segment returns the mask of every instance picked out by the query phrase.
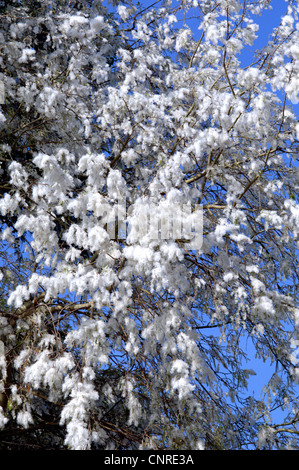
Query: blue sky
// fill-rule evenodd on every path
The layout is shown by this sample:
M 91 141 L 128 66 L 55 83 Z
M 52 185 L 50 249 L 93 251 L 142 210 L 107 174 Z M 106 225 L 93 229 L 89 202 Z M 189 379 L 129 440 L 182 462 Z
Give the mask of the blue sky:
M 256 16 L 255 21 L 259 26 L 259 38 L 255 41 L 254 45 L 254 49 L 259 48 L 264 46 L 269 38 L 270 34 L 272 33 L 273 29 L 279 25 L 281 17 L 287 12 L 288 2 L 284 0 L 272 0 L 271 4 L 272 6 L 272 10 L 265 10 L 261 16 Z

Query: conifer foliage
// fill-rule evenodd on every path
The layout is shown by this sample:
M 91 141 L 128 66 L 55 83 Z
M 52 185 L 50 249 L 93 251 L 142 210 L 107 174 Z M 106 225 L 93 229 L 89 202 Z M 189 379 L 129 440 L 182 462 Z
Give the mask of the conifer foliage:
M 0 449 L 65 449 L 298 449 L 298 330 L 299 318 L 298 295 L 299 180 L 297 172 L 299 125 L 293 106 L 299 99 L 299 2 L 285 2 L 285 14 L 261 50 L 255 51 L 259 15 L 271 7 L 271 0 L 170 0 L 142 3 L 116 0 L 112 4 L 96 0 L 72 2 L 23 0 L 0 2 L 0 216 L 1 220 L 0 383 Z M 259 369 L 259 362 L 269 364 L 270 375 L 261 398 L 252 392 L 250 383 Z M 202 233 L 166 229 L 174 224 L 196 228 Z

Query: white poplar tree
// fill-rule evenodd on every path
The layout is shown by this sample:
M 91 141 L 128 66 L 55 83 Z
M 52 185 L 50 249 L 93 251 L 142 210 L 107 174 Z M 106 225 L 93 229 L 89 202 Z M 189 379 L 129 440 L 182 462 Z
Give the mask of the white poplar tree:
M 0 439 L 4 448 L 26 447 L 85 449 L 298 449 L 298 327 L 299 321 L 298 290 L 299 182 L 297 166 L 299 135 L 298 117 L 292 107 L 299 99 L 299 2 L 286 1 L 286 12 L 262 50 L 252 53 L 251 62 L 243 63 L 244 52 L 252 51 L 258 34 L 257 17 L 272 4 L 270 0 L 167 0 L 143 4 L 118 0 L 109 5 L 99 0 L 34 2 L 23 0 L 2 2 L 0 6 L 0 80 L 3 92 L 0 107 L 0 190 L 2 295 L 0 321 Z M 250 343 L 260 361 L 273 364 L 263 398 L 256 397 L 247 386 L 255 371 L 245 345 Z M 190 231 L 172 234 L 168 229 L 174 221 L 203 231 L 193 246 Z M 281 409 L 279 421 L 273 412 Z

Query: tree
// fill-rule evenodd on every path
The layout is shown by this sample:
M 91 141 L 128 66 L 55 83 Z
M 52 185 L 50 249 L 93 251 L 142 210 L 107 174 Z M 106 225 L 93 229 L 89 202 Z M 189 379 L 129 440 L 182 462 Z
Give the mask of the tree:
M 0 37 L 1 77 L 5 94 L 0 113 L 2 292 L 0 326 L 1 448 L 142 449 L 298 449 L 298 276 L 297 247 L 299 231 L 298 170 L 299 121 L 292 106 L 298 102 L 299 43 L 298 2 L 288 1 L 286 12 L 264 48 L 254 53 L 250 65 L 243 65 L 242 54 L 257 38 L 256 16 L 271 6 L 271 1 L 208 0 L 161 1 L 143 5 L 128 1 L 105 5 L 100 0 L 73 2 L 51 0 L 39 3 L 26 0 L 2 4 Z M 261 361 L 271 361 L 273 373 L 261 400 L 248 391 L 248 380 L 256 372 L 247 366 L 246 342 L 250 342 Z M 281 421 L 274 420 L 274 410 L 283 410 Z

